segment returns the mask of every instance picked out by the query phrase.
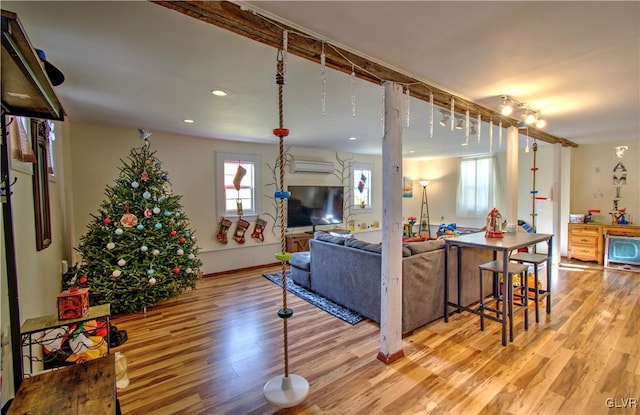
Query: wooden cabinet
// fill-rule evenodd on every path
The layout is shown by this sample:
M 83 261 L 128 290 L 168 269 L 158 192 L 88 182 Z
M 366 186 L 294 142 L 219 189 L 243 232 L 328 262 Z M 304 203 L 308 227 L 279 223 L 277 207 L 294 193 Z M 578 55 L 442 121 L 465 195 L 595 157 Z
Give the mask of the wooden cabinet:
M 577 224 L 569 223 L 568 245 L 567 258 L 570 260 L 574 258 L 586 261 L 596 261 L 601 265 L 603 262 L 603 246 L 602 229 L 601 225 L 593 224 Z
M 309 233 L 298 233 L 296 234 L 291 234 L 286 236 L 286 251 L 292 253 L 294 252 L 309 251 L 309 240 L 312 239 L 313 235 Z
M 571 260 L 573 258 L 585 261 L 597 261 L 601 266 L 604 262 L 604 239 L 607 234 L 619 236 L 640 236 L 640 226 L 635 225 L 597 224 L 581 224 L 569 223 L 567 259 Z

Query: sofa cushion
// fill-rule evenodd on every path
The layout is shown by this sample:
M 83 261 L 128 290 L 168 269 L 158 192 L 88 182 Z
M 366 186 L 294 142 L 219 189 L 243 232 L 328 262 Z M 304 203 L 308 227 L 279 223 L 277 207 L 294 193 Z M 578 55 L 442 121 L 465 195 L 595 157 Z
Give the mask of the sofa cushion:
M 428 240 L 430 241 L 411 243 L 406 245 L 413 255 L 415 255 L 435 250 L 444 248 L 445 242 L 444 240 Z
M 340 236 L 334 236 L 324 232 L 316 231 L 314 235 L 314 239 L 322 241 L 336 244 L 340 245 L 344 245 L 345 243 L 345 238 L 344 238 Z
M 310 251 L 303 251 L 301 252 L 296 252 L 292 254 L 289 263 L 291 266 L 305 271 L 310 271 Z
M 376 253 L 382 253 L 382 244 L 375 244 L 360 240 L 352 238 L 345 241 L 345 246 L 363 250 Z

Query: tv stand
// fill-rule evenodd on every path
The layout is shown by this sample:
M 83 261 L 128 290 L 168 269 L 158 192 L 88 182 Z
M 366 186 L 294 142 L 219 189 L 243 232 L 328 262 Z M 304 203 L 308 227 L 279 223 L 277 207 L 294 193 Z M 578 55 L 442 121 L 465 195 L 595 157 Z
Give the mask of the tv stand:
M 313 235 L 308 232 L 302 232 L 304 233 L 291 234 L 286 236 L 286 251 L 292 253 L 294 252 L 309 251 L 309 240 L 313 238 Z

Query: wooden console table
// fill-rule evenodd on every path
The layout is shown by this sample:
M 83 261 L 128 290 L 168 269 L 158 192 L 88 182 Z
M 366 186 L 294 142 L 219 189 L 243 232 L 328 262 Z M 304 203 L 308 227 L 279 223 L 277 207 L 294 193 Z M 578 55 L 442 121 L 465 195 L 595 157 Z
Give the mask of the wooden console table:
M 296 252 L 309 251 L 309 240 L 313 238 L 313 235 L 310 233 L 298 233 L 286 235 L 286 251 L 291 253 Z
M 97 415 L 116 414 L 115 354 L 40 374 L 23 380 L 9 409 L 8 414 L 22 415 L 27 414 L 35 415 L 44 414 L 76 414 L 81 415 L 88 414 Z
M 571 223 L 567 226 L 569 230 L 568 241 L 567 259 L 570 260 L 574 258 L 585 261 L 597 261 L 598 264 L 602 265 L 604 261 L 604 239 L 605 235 L 625 236 L 640 236 L 640 225 L 626 225 L 591 223 Z

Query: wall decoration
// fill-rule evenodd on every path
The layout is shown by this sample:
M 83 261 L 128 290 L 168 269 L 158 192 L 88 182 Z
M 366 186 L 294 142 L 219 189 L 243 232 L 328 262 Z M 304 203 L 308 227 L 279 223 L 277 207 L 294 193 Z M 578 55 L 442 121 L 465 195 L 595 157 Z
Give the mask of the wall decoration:
M 410 198 L 413 197 L 413 181 L 410 177 L 404 176 L 403 175 L 402 182 L 402 196 L 406 198 Z
M 216 237 L 219 242 L 223 244 L 227 244 L 228 240 L 227 233 L 232 223 L 230 220 L 226 219 L 223 217 L 220 222 L 220 226 Z
M 628 146 L 617 146 L 615 149 L 618 160 L 612 171 L 612 183 L 615 188 L 615 196 L 613 200 L 613 210 L 609 212 L 613 223 L 620 224 L 628 224 L 629 222 L 628 215 L 625 208 L 620 208 L 620 201 L 622 198 L 622 191 L 621 193 L 622 186 L 627 185 L 627 170 L 622 161 L 625 152 L 628 148 Z

